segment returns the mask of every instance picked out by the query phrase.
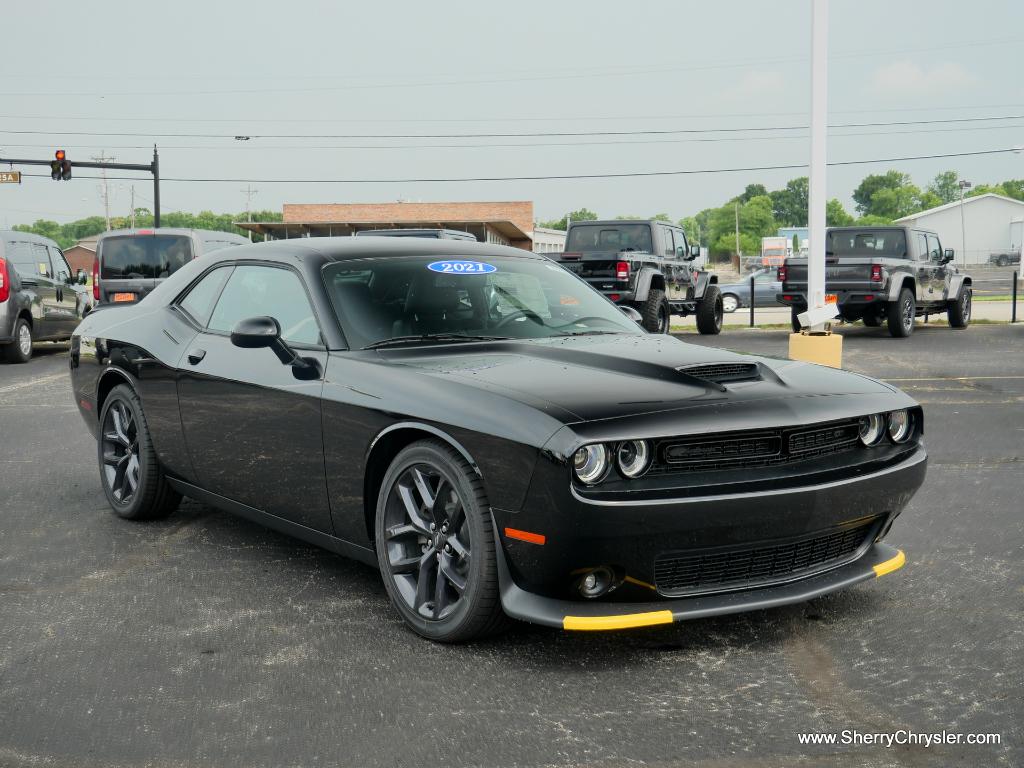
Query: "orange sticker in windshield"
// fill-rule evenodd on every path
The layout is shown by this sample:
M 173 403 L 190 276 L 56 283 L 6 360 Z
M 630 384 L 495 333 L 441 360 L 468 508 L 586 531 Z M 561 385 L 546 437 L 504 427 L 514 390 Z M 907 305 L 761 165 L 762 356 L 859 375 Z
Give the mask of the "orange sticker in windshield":
M 560 305 L 579 305 L 580 303 L 579 299 L 573 296 L 561 295 L 560 298 Z

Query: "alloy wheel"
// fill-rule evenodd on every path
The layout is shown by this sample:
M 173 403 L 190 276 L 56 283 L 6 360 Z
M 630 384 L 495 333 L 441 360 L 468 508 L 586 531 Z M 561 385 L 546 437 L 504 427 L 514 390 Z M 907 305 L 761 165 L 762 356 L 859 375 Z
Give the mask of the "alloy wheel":
M 418 615 L 429 620 L 440 621 L 452 614 L 463 600 L 468 584 L 472 542 L 463 501 L 453 484 L 434 467 L 427 464 L 416 464 L 405 470 L 391 487 L 385 508 L 384 535 L 388 568 L 400 598 Z
M 739 307 L 739 303 L 736 297 L 731 295 L 723 296 L 723 311 L 727 313 L 735 312 Z
M 121 400 L 116 400 L 107 410 L 102 429 L 103 469 L 105 480 L 113 498 L 118 504 L 129 504 L 137 492 L 140 480 L 139 443 L 138 426 L 131 409 Z
M 972 304 L 972 296 L 970 291 L 964 290 L 961 297 L 961 315 L 963 323 L 966 324 L 970 319 Z
M 913 326 L 914 318 L 914 304 L 911 298 L 908 298 L 904 300 L 902 308 L 902 319 L 904 328 L 909 330 Z
M 27 356 L 31 354 L 32 348 L 32 341 L 31 330 L 28 325 L 22 324 L 19 329 L 18 340 L 19 350 L 23 356 Z

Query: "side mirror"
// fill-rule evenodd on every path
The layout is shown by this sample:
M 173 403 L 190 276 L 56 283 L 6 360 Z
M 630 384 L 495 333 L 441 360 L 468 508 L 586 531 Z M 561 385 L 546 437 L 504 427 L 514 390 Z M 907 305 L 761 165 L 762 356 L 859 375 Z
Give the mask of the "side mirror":
M 948 263 L 953 261 L 955 253 L 953 249 L 945 249 L 942 260 L 941 260 L 943 264 Z
M 259 316 L 241 320 L 231 331 L 230 338 L 233 345 L 241 348 L 252 349 L 269 347 L 283 364 L 292 366 L 294 377 L 300 380 L 313 380 L 320 377 L 319 363 L 314 359 L 301 357 L 280 337 L 280 325 L 275 318 L 267 316 Z
M 641 313 L 631 306 L 623 305 L 619 305 L 619 309 L 626 317 L 642 326 L 643 320 Z
M 88 282 L 88 273 L 83 269 L 78 269 L 76 276 L 76 280 L 78 284 L 82 285 L 86 285 Z
M 699 245 L 690 245 L 690 259 L 693 260 L 699 258 L 701 255 L 701 249 Z

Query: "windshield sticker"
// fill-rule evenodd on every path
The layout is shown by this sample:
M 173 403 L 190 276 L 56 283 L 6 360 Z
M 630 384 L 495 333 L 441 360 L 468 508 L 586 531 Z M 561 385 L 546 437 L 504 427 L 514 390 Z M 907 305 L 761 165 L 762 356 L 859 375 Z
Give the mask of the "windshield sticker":
M 497 271 L 497 267 L 491 264 L 481 262 L 465 260 L 435 261 L 427 265 L 428 270 L 440 273 L 453 274 L 488 274 Z

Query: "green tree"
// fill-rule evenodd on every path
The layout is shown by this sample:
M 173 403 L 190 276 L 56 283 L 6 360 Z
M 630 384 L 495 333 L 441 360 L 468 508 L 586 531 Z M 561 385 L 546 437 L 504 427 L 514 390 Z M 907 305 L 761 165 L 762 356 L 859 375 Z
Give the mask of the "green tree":
M 982 183 L 974 187 L 965 193 L 965 197 L 973 197 L 989 193 L 992 193 L 1005 196 L 1010 196 L 1008 190 L 1001 184 L 993 184 Z
M 921 210 L 920 204 L 921 192 L 919 188 L 912 184 L 906 183 L 896 187 L 884 187 L 880 188 L 872 194 L 868 213 L 894 220 Z
M 585 208 L 584 208 L 565 214 L 561 219 L 542 222 L 539 226 L 555 229 L 566 230 L 568 225 L 568 221 L 578 221 L 597 220 L 599 215 Z
M 891 170 L 883 174 L 875 174 L 865 177 L 851 195 L 856 203 L 856 210 L 863 215 L 884 215 L 873 209 L 875 193 L 885 190 L 896 190 L 911 185 L 911 181 L 908 175 L 895 170 Z M 903 199 L 898 196 L 889 196 L 883 195 L 879 200 L 879 204 L 893 208 L 895 201 Z
M 807 177 L 799 177 L 788 182 L 785 188 L 770 193 L 774 216 L 780 226 L 806 226 L 809 200 L 809 182 Z
M 852 215 L 849 214 L 838 199 L 834 198 L 828 201 L 826 205 L 826 226 L 848 226 L 852 224 L 854 220 Z
M 949 170 L 938 174 L 927 187 L 927 192 L 933 193 L 940 202 L 938 204 L 944 204 L 952 202 L 959 199 L 960 190 L 958 185 L 959 177 L 957 172 L 953 170 Z
M 748 184 L 745 188 L 744 192 L 737 198 L 734 199 L 744 204 L 756 197 L 768 195 L 768 191 L 764 185 L 758 183 L 756 184 Z
M 1014 199 L 1020 200 L 1024 200 L 1024 179 L 1010 179 L 1002 182 L 1000 186 L 1002 186 L 1008 196 Z

